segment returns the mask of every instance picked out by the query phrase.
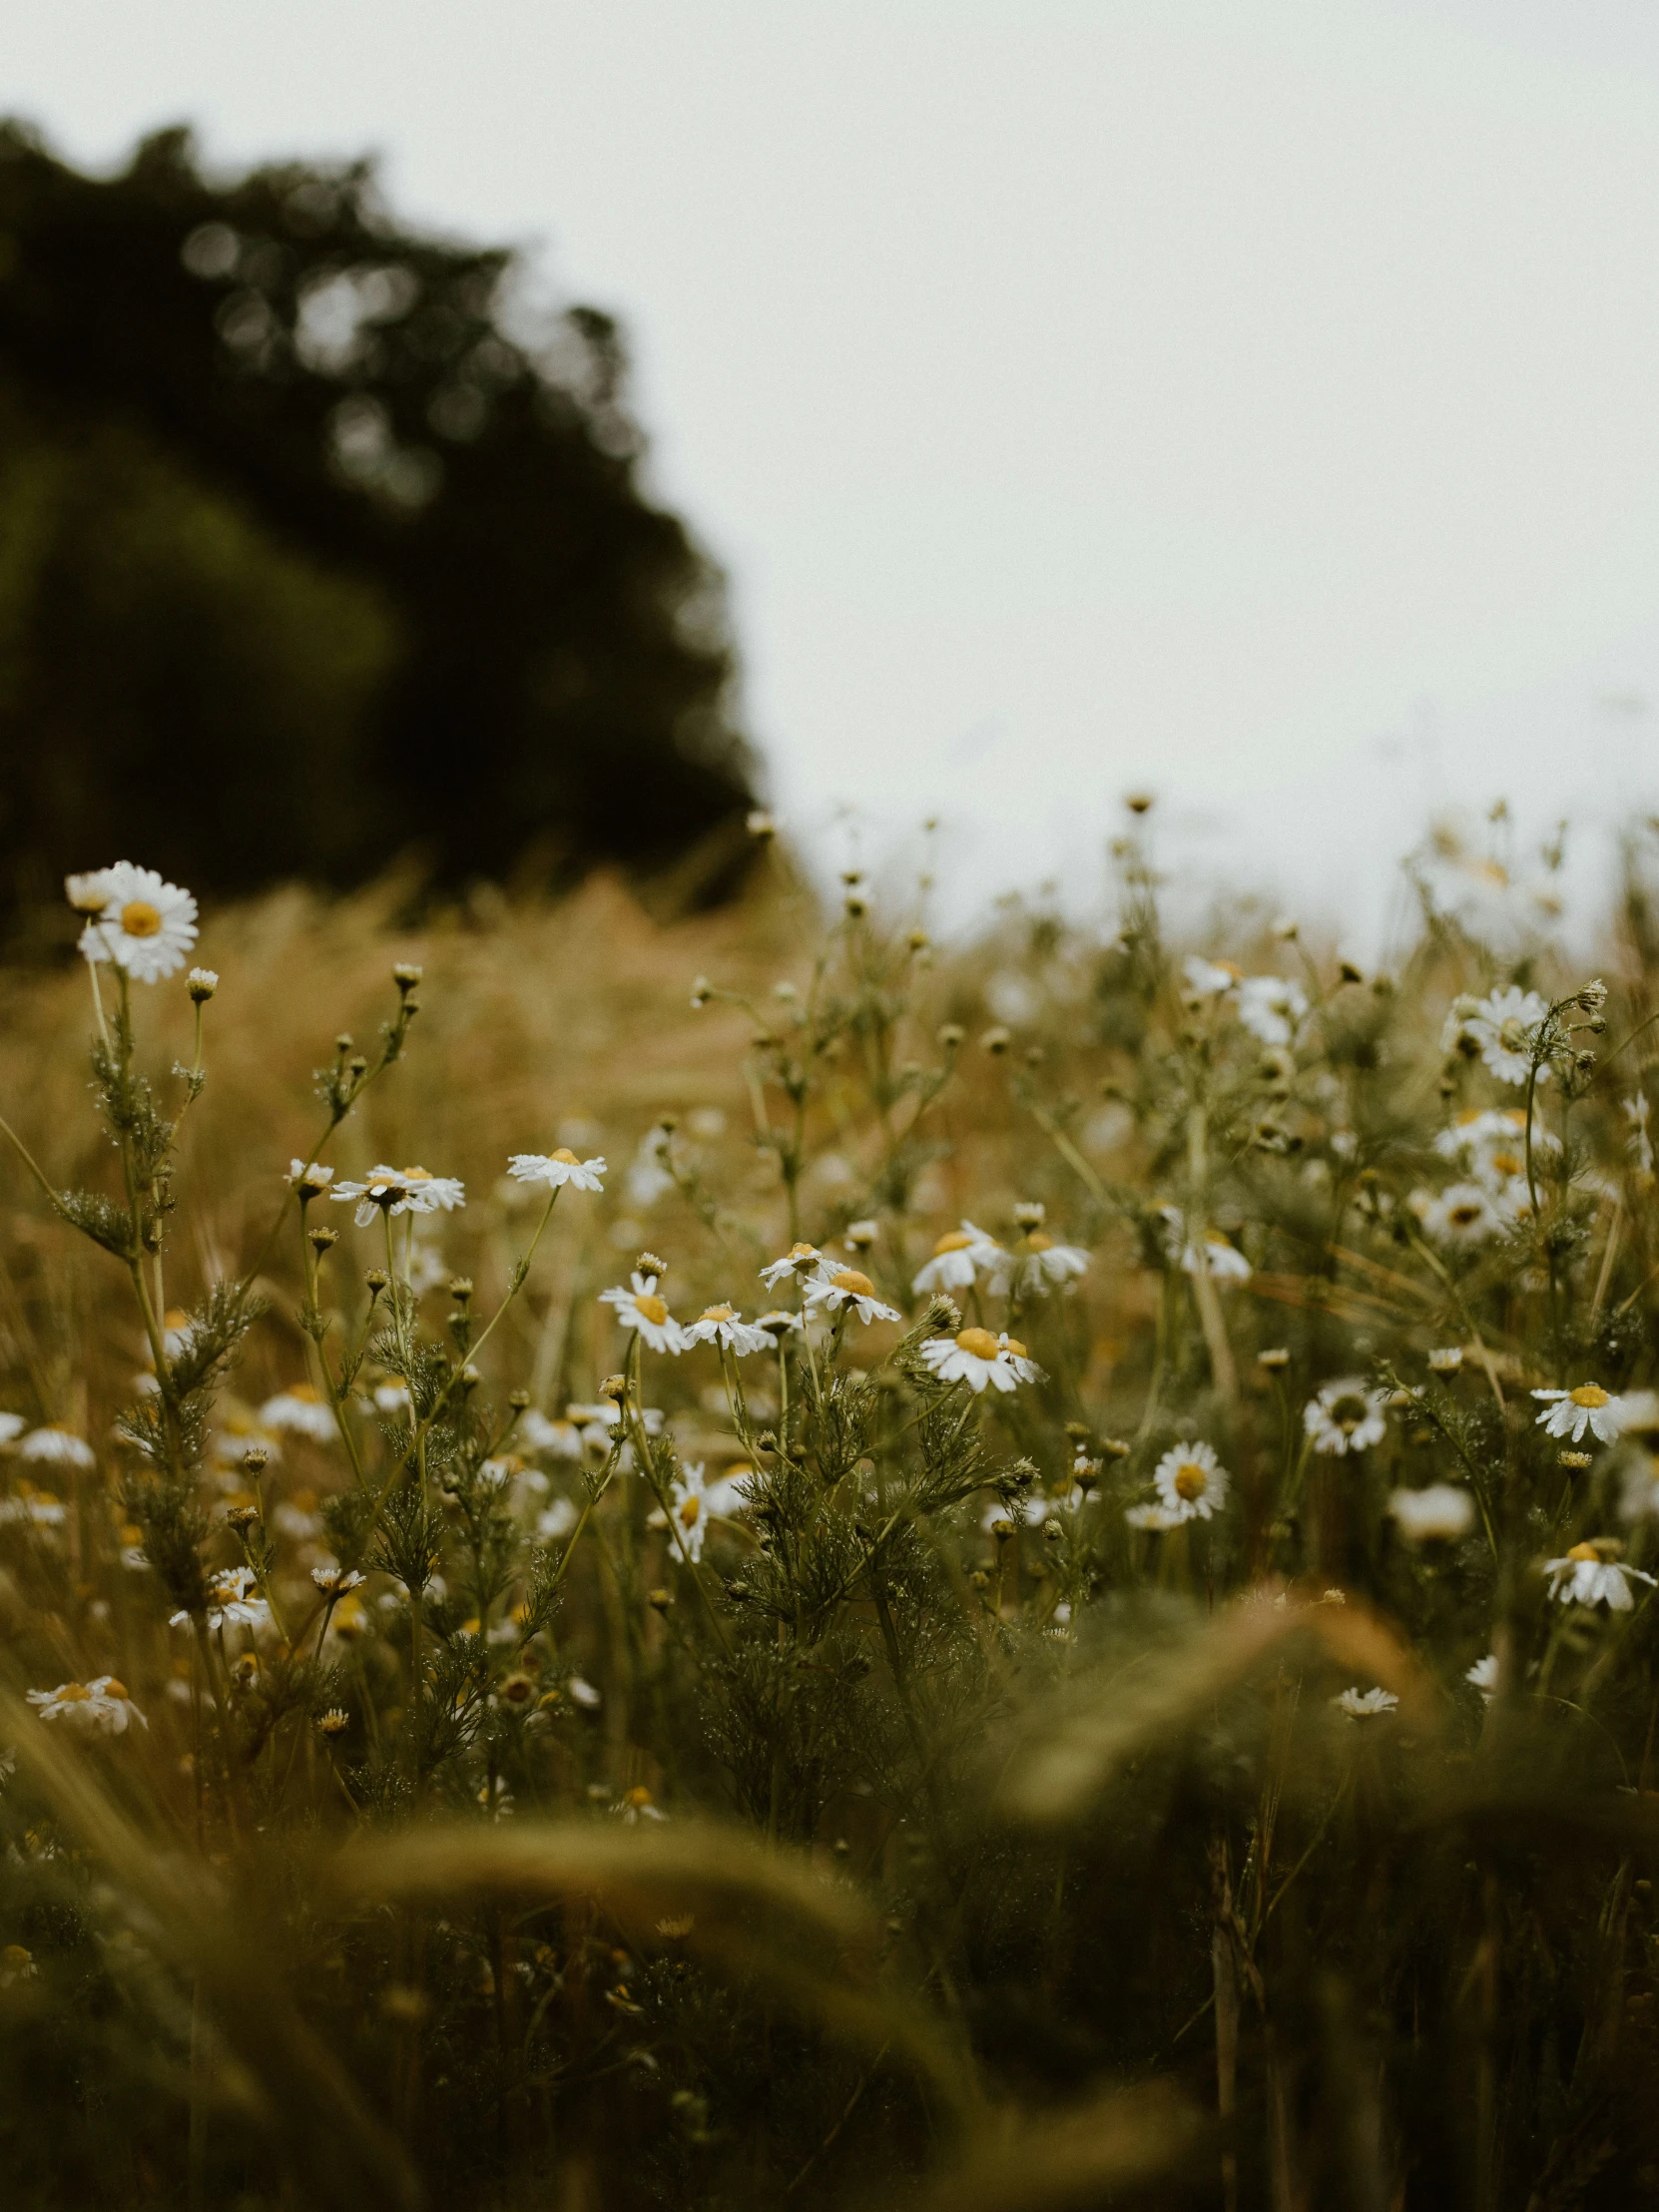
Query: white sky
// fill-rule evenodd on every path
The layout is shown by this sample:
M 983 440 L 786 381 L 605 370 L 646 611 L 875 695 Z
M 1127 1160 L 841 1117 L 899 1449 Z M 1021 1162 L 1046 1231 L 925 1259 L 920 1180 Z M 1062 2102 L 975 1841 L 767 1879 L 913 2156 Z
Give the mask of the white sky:
M 1397 855 L 1434 807 L 1509 796 L 1522 823 L 1599 822 L 1659 793 L 1659 8 L 1632 0 L 0 0 L 0 106 L 35 118 L 72 159 L 108 164 L 145 128 L 190 118 L 215 162 L 376 150 L 399 213 L 455 232 L 538 245 L 549 286 L 617 310 L 632 332 L 654 486 L 684 509 L 732 578 L 751 722 L 785 816 L 817 832 L 852 806 L 869 856 L 926 813 L 941 815 L 954 899 L 1055 873 L 1086 895 L 1123 790 L 1154 787 L 1170 861 L 1347 902 L 1357 940 L 1371 935 Z M 1605 829 L 1583 841 L 1585 880 L 1602 875 Z

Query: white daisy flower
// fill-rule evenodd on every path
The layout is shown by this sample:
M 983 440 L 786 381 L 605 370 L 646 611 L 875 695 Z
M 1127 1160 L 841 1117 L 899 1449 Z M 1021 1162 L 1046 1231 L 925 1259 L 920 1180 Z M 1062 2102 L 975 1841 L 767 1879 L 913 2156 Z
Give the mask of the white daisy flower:
M 1454 1046 L 1460 1033 L 1474 1042 L 1487 1069 L 1500 1081 L 1519 1086 L 1529 1080 L 1535 1031 L 1548 1014 L 1548 1003 L 1538 994 L 1513 985 L 1474 1002 L 1457 1001 L 1447 1022 L 1446 1049 Z M 1547 1061 L 1538 1067 L 1538 1082 L 1546 1080 L 1549 1071 Z
M 542 1452 L 561 1458 L 578 1459 L 582 1456 L 583 1444 L 580 1428 L 569 1418 L 553 1420 L 533 1407 L 520 1412 L 515 1432 L 516 1439 L 522 1449 L 532 1452 Z
M 166 882 L 160 874 L 123 860 L 93 877 L 70 878 L 90 898 L 96 888 L 104 892 L 104 906 L 88 919 L 78 946 L 89 962 L 113 961 L 136 980 L 152 984 L 182 968 L 197 938 L 197 903 L 190 891 Z
M 1356 1686 L 1346 1690 L 1331 1702 L 1350 1719 L 1357 1720 L 1383 1715 L 1393 1711 L 1398 1705 L 1397 1696 L 1379 1687 L 1363 1692 Z
M 1439 1195 L 1413 1194 L 1413 1208 L 1426 1234 L 1437 1243 L 1466 1247 L 1476 1247 L 1502 1232 L 1505 1223 L 1487 1190 L 1474 1181 L 1451 1184 Z
M 374 1385 L 371 1395 L 375 1409 L 385 1417 L 412 1411 L 412 1399 L 407 1383 L 397 1379 L 386 1379 Z
M 804 1242 L 796 1242 L 790 1253 L 760 1270 L 761 1279 L 772 1289 L 787 1279 L 800 1279 L 829 1272 L 830 1264 L 819 1249 Z
M 1438 1483 L 1416 1489 L 1396 1488 L 1390 1495 L 1387 1508 L 1407 1540 L 1414 1543 L 1432 1540 L 1452 1541 L 1466 1534 L 1474 1519 L 1474 1500 L 1466 1489 L 1454 1484 Z
M 1499 1676 L 1499 1663 L 1496 1653 L 1489 1653 L 1472 1664 L 1465 1672 L 1464 1680 L 1479 1691 L 1484 1700 L 1489 1702 L 1496 1692 Z
M 1244 978 L 1239 984 L 1239 1019 L 1265 1045 L 1280 1047 L 1291 1045 L 1308 1010 L 1307 994 L 1296 980 L 1272 976 Z
M 583 1677 L 572 1675 L 565 1684 L 568 1694 L 577 1705 L 588 1710 L 596 1709 L 601 1704 L 601 1693 Z
M 684 1333 L 688 1344 L 714 1342 L 742 1358 L 774 1350 L 774 1339 L 766 1329 L 756 1324 L 745 1324 L 737 1309 L 727 1305 L 709 1307 L 696 1322 L 686 1327 Z
M 755 1326 L 767 1332 L 768 1336 L 776 1343 L 789 1334 L 803 1332 L 805 1325 L 801 1316 L 783 1309 L 775 1309 L 757 1317 Z
M 25 1524 L 37 1529 L 50 1530 L 62 1527 L 67 1519 L 66 1507 L 56 1495 L 25 1482 L 20 1485 L 19 1494 L 0 1503 L 0 1522 L 12 1525 Z
M 1085 1249 L 1058 1243 L 1041 1228 L 1027 1233 L 1025 1254 L 1016 1256 L 1004 1254 L 990 1277 L 990 1288 L 995 1295 L 1003 1295 L 1012 1285 L 1022 1297 L 1046 1296 L 1052 1287 L 1068 1288 L 1089 1270 L 1091 1256 Z
M 42 1722 L 61 1725 L 79 1735 L 124 1735 L 132 1724 L 147 1727 L 146 1718 L 130 1698 L 123 1682 L 108 1674 L 85 1684 L 70 1681 L 50 1691 L 28 1691 L 28 1702 L 36 1707 Z
M 1219 997 L 1234 989 L 1241 982 L 1241 971 L 1231 963 L 1212 961 L 1196 954 L 1189 954 L 1183 962 L 1183 974 L 1188 990 L 1198 997 Z
M 553 1500 L 537 1517 L 535 1531 L 539 1541 L 546 1543 L 562 1541 L 576 1525 L 579 1515 L 575 1504 L 567 1498 L 560 1497 Z
M 674 1321 L 665 1302 L 657 1294 L 657 1278 L 633 1271 L 630 1288 L 614 1287 L 601 1294 L 599 1302 L 612 1305 L 620 1326 L 637 1331 L 650 1348 L 659 1353 L 679 1356 L 686 1348 L 687 1341 L 681 1325 Z
M 1206 1275 L 1220 1285 L 1248 1282 L 1253 1272 L 1249 1261 L 1219 1231 L 1209 1230 L 1199 1240 L 1189 1236 L 1184 1216 L 1178 1207 L 1166 1204 L 1157 1210 L 1165 1225 L 1164 1245 L 1167 1256 L 1191 1276 Z
M 710 1520 L 727 1512 L 736 1500 L 735 1486 L 722 1478 L 713 1484 L 706 1483 L 704 1463 L 687 1464 L 683 1468 L 684 1479 L 672 1482 L 673 1512 L 684 1541 L 685 1554 L 695 1563 L 700 1560 Z
M 10 1411 L 0 1411 L 0 1448 L 13 1443 L 23 1432 L 27 1426 L 24 1416 Z
M 1577 1604 L 1588 1608 L 1604 1603 L 1613 1611 L 1631 1611 L 1634 1601 L 1628 1582 L 1632 1577 L 1653 1586 L 1655 1577 L 1605 1556 L 1595 1542 L 1582 1542 L 1571 1547 L 1565 1556 L 1544 1562 L 1543 1572 L 1550 1577 L 1550 1596 L 1563 1604 Z
M 804 1285 L 804 1296 L 809 1308 L 837 1312 L 849 1307 L 864 1326 L 879 1321 L 895 1322 L 901 1319 L 898 1310 L 882 1302 L 875 1294 L 875 1287 L 868 1277 L 856 1270 L 843 1269 Z
M 311 1568 L 311 1580 L 321 1594 L 329 1598 L 340 1598 L 365 1585 L 366 1578 L 360 1571 L 343 1569 L 334 1561 Z
M 552 1190 L 568 1184 L 575 1189 L 596 1193 L 603 1191 L 602 1177 L 607 1171 L 607 1162 L 602 1156 L 580 1161 L 568 1147 L 560 1147 L 549 1155 L 525 1154 L 510 1156 L 509 1174 L 520 1182 L 545 1184 Z
M 1385 1433 L 1385 1393 L 1369 1388 L 1362 1378 L 1348 1377 L 1325 1383 L 1305 1406 L 1304 1423 L 1315 1453 L 1343 1455 L 1363 1450 L 1381 1441 Z
M 393 1216 L 448 1211 L 465 1204 L 463 1184 L 458 1179 L 435 1177 L 419 1166 L 399 1170 L 379 1164 L 361 1181 L 340 1183 L 328 1193 L 335 1202 L 356 1203 L 355 1222 L 359 1228 L 368 1227 L 379 1212 Z
M 1019 1382 L 1033 1382 L 1041 1379 L 1043 1371 L 1027 1356 L 1025 1345 L 1003 1333 L 996 1337 L 983 1328 L 968 1328 L 951 1337 L 931 1339 L 920 1346 L 920 1358 L 937 1380 L 948 1384 L 963 1382 L 976 1394 L 991 1386 L 1002 1392 L 1012 1391 Z
M 1624 1477 L 1620 1503 L 1621 1518 L 1628 1524 L 1659 1518 L 1659 1461 L 1645 1455 L 1627 1467 Z
M 1570 1389 L 1532 1389 L 1533 1399 L 1547 1402 L 1547 1410 L 1538 1414 L 1535 1424 L 1545 1426 L 1546 1433 L 1578 1443 L 1588 1430 L 1601 1444 L 1614 1444 L 1623 1428 L 1621 1400 L 1591 1382 Z
M 1127 1525 L 1142 1530 L 1165 1532 L 1181 1524 L 1189 1517 L 1185 1512 L 1175 1512 L 1161 1504 L 1149 1503 L 1126 1508 L 1124 1518 Z
M 912 1289 L 918 1296 L 971 1288 L 980 1272 L 992 1275 L 1006 1266 L 1009 1258 L 1000 1244 L 965 1218 L 957 1229 L 938 1238 L 932 1256 L 913 1279 Z
M 86 1469 L 96 1466 L 96 1453 L 83 1439 L 64 1426 L 52 1424 L 34 1428 L 19 1445 L 20 1455 L 27 1461 Z
M 1446 1375 L 1458 1373 L 1463 1365 L 1464 1355 L 1461 1347 L 1432 1348 L 1426 1355 L 1427 1366 L 1432 1373 Z
M 307 1162 L 293 1157 L 284 1179 L 302 1199 L 318 1197 L 327 1193 L 335 1172 L 333 1168 L 315 1161 Z
M 1154 1470 L 1153 1479 L 1161 1506 L 1169 1517 L 1165 1526 L 1194 1518 L 1210 1519 L 1226 1502 L 1230 1478 L 1207 1441 L 1177 1445 L 1165 1453 Z
M 209 1606 L 205 1621 L 210 1632 L 218 1633 L 228 1626 L 264 1627 L 270 1623 L 270 1609 L 266 1600 L 253 1594 L 257 1586 L 257 1578 L 250 1568 L 238 1567 L 218 1573 L 209 1579 Z M 183 1609 L 170 1616 L 170 1626 L 187 1628 L 192 1625 L 192 1615 Z
M 73 910 L 84 915 L 100 915 L 110 902 L 112 869 L 100 869 L 66 875 L 64 882 L 66 898 Z
M 269 1398 L 260 1408 L 259 1419 L 268 1429 L 292 1432 L 321 1443 L 333 1442 L 337 1433 L 334 1413 L 310 1384 L 301 1382 Z

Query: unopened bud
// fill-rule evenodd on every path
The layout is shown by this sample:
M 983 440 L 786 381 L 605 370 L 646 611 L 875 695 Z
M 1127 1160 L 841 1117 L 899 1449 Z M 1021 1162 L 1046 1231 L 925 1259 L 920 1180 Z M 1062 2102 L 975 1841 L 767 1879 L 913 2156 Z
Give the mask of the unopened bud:
M 454 1277 L 448 1285 L 449 1296 L 457 1305 L 464 1306 L 471 1300 L 474 1292 L 474 1286 L 471 1279 L 463 1277 Z
M 424 973 L 421 965 L 410 963 L 397 963 L 392 970 L 393 978 L 401 994 L 405 995 L 419 984 Z
M 532 1402 L 531 1394 L 527 1389 L 517 1388 L 510 1392 L 508 1398 L 509 1406 L 516 1412 L 521 1412 L 529 1408 Z
M 1005 1053 L 1011 1042 L 1011 1032 L 1004 1025 L 993 1025 L 981 1034 L 980 1042 L 982 1049 L 993 1056 Z
M 189 972 L 186 979 L 188 993 L 192 1001 L 199 1005 L 205 1003 L 213 997 L 219 985 L 219 977 L 216 971 L 201 967 L 194 967 Z
M 635 1266 L 640 1275 L 661 1280 L 668 1271 L 667 1262 L 648 1250 L 644 1250 L 637 1255 Z
M 365 1278 L 366 1284 L 372 1294 L 377 1297 L 387 1289 L 389 1278 L 384 1270 L 376 1268 L 368 1271 Z
M 626 1375 L 614 1374 L 604 1379 L 600 1384 L 600 1395 L 619 1403 L 625 1399 L 628 1393 L 628 1386 Z
M 339 1240 L 339 1232 L 331 1227 L 319 1226 L 307 1230 L 307 1241 L 319 1257 L 331 1249 Z
M 243 1465 L 251 1473 L 257 1474 L 262 1471 L 269 1462 L 270 1452 L 266 1445 L 256 1443 L 248 1446 L 243 1453 Z

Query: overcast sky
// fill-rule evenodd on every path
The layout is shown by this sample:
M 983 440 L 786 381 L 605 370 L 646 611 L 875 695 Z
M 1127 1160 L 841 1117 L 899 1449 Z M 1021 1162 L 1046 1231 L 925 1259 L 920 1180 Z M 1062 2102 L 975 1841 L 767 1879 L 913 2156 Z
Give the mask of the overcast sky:
M 192 119 L 215 163 L 376 151 L 398 211 L 449 231 L 534 246 L 549 289 L 612 307 L 631 331 L 653 486 L 684 510 L 732 579 L 751 725 L 784 814 L 817 835 L 850 808 L 872 857 L 923 814 L 940 815 L 955 898 L 1057 873 L 1085 897 L 1125 789 L 1156 788 L 1170 862 L 1280 885 L 1287 901 L 1342 894 L 1363 937 L 1382 909 L 1393 859 L 1433 809 L 1508 795 L 1525 827 L 1572 814 L 1591 877 L 1615 813 L 1659 795 L 1659 11 L 1650 0 L 0 0 L 0 100 L 83 163 L 109 165 L 147 128 Z

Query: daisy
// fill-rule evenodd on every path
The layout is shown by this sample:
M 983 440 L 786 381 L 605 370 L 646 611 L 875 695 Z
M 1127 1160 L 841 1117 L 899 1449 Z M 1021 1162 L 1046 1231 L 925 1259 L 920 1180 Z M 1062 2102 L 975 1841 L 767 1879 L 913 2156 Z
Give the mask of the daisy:
M 401 1171 L 382 1165 L 373 1168 L 362 1181 L 340 1183 L 327 1194 L 336 1202 L 357 1204 L 354 1219 L 359 1228 L 370 1226 L 378 1212 L 391 1216 L 432 1213 L 440 1208 L 446 1211 L 464 1205 L 464 1186 L 456 1179 L 435 1177 L 419 1166 Z
M 782 1309 L 775 1309 L 757 1317 L 756 1326 L 765 1331 L 774 1342 L 781 1341 L 783 1337 L 792 1332 L 800 1333 L 805 1325 L 801 1316 Z
M 583 1448 L 581 1431 L 571 1419 L 552 1420 L 535 1408 L 528 1408 L 520 1413 L 515 1433 L 520 1447 L 531 1452 L 544 1452 L 560 1458 L 580 1459 Z
M 939 1382 L 949 1384 L 964 1382 L 976 1395 L 990 1385 L 1005 1393 L 1014 1389 L 1019 1382 L 1033 1382 L 1041 1379 L 1042 1371 L 1030 1360 L 1023 1344 L 1004 1333 L 996 1337 L 983 1328 L 968 1328 L 954 1336 L 929 1340 L 920 1347 L 920 1358 Z
M 1176 1513 L 1161 1504 L 1149 1503 L 1126 1508 L 1124 1516 L 1127 1525 L 1138 1529 L 1165 1532 L 1181 1524 L 1188 1516 L 1184 1513 Z
M 1438 1243 L 1469 1247 L 1476 1246 L 1503 1232 L 1504 1223 L 1488 1191 L 1473 1181 L 1452 1184 L 1437 1196 L 1414 1194 L 1421 1204 L 1412 1204 L 1426 1234 Z
M 1193 1518 L 1210 1519 L 1226 1501 L 1230 1478 L 1207 1441 L 1178 1445 L 1164 1454 L 1154 1470 L 1153 1480 L 1169 1526 Z
M 1173 1205 L 1166 1205 L 1157 1210 L 1165 1224 L 1164 1245 L 1167 1256 L 1191 1276 L 1206 1275 L 1219 1284 L 1241 1283 L 1249 1280 L 1253 1271 L 1247 1259 L 1220 1233 L 1212 1230 L 1196 1241 L 1189 1237 L 1183 1213 Z
M 26 1436 L 18 1449 L 25 1460 L 90 1470 L 96 1463 L 96 1454 L 84 1440 L 65 1427 L 56 1424 L 38 1427 Z
M 1271 976 L 1245 978 L 1238 986 L 1240 1020 L 1261 1042 L 1269 1046 L 1282 1047 L 1293 1043 L 1298 1027 L 1309 1009 L 1306 993 L 1295 980 Z
M 240 1567 L 217 1573 L 209 1581 L 209 1605 L 205 1621 L 210 1632 L 218 1633 L 228 1626 L 239 1625 L 257 1628 L 266 1626 L 270 1620 L 270 1607 L 265 1599 L 249 1594 L 256 1589 L 257 1578 L 250 1568 Z M 187 1627 L 192 1626 L 192 1615 L 183 1609 L 171 1616 L 170 1626 Z
M 1593 1607 L 1604 1602 L 1613 1611 L 1631 1610 L 1634 1602 L 1627 1578 L 1636 1578 L 1653 1586 L 1655 1577 L 1604 1556 L 1596 1542 L 1583 1542 L 1572 1546 L 1564 1557 L 1546 1561 L 1542 1570 L 1550 1577 L 1550 1596 L 1562 1603 Z
M 1183 965 L 1183 974 L 1188 990 L 1198 997 L 1219 997 L 1234 989 L 1241 981 L 1241 971 L 1231 963 L 1212 961 L 1195 954 L 1186 956 Z
M 1464 1354 L 1461 1347 L 1431 1349 L 1426 1356 L 1427 1366 L 1432 1373 L 1445 1375 L 1458 1373 L 1463 1364 Z
M 197 902 L 189 891 L 165 881 L 160 874 L 123 860 L 91 877 L 70 878 L 87 901 L 100 890 L 105 903 L 88 919 L 78 946 L 89 962 L 112 961 L 136 980 L 152 984 L 182 968 L 197 938 Z
M 22 1481 L 19 1495 L 0 1504 L 0 1518 L 10 1523 L 25 1522 L 36 1528 L 49 1529 L 63 1526 L 67 1517 L 66 1507 L 55 1494 Z
M 912 1289 L 918 1296 L 972 1287 L 979 1273 L 994 1274 L 1008 1265 L 1008 1257 L 999 1243 L 964 1218 L 958 1229 L 938 1238 L 931 1258 L 913 1278 Z
M 1515 1085 L 1526 1084 L 1532 1069 L 1532 1053 L 1536 1029 L 1548 1014 L 1548 1003 L 1538 994 L 1512 985 L 1481 1000 L 1455 1002 L 1448 1020 L 1444 1042 L 1449 1050 L 1462 1036 L 1474 1044 L 1487 1068 L 1500 1081 Z M 1547 1062 L 1538 1066 L 1537 1080 L 1546 1081 L 1549 1072 Z
M 602 1176 L 608 1171 L 604 1157 L 594 1157 L 581 1162 L 570 1148 L 560 1147 L 548 1155 L 526 1154 L 510 1156 L 509 1175 L 523 1183 L 541 1183 L 555 1190 L 567 1184 L 577 1189 L 597 1193 L 603 1190 Z
M 292 1431 L 321 1443 L 331 1442 L 337 1434 L 333 1410 L 322 1401 L 313 1386 L 303 1382 L 270 1397 L 260 1408 L 259 1419 L 268 1429 Z
M 311 1580 L 324 1597 L 336 1600 L 365 1585 L 366 1578 L 360 1571 L 343 1569 L 336 1563 L 330 1562 L 311 1569 Z
M 0 1411 L 0 1446 L 10 1445 L 22 1434 L 28 1423 L 23 1416 L 11 1411 Z
M 1454 1540 L 1466 1534 L 1474 1518 L 1474 1503 L 1469 1491 L 1457 1485 L 1442 1482 L 1417 1489 L 1396 1488 L 1389 1497 L 1388 1509 L 1407 1541 Z
M 1549 1435 L 1567 1438 L 1576 1445 L 1588 1430 L 1599 1442 L 1611 1445 L 1619 1436 L 1623 1424 L 1621 1401 L 1591 1382 L 1572 1389 L 1534 1389 L 1531 1393 L 1535 1400 L 1548 1401 L 1548 1409 L 1537 1416 L 1536 1425 L 1543 1425 Z
M 1061 1244 L 1041 1229 L 1032 1229 L 1026 1236 L 1026 1253 L 1015 1259 L 1005 1254 L 990 1277 L 990 1287 L 995 1295 L 1003 1295 L 1011 1285 L 1021 1297 L 1046 1296 L 1052 1287 L 1067 1288 L 1088 1271 L 1091 1256 L 1085 1249 Z
M 745 1324 L 737 1310 L 727 1304 L 707 1308 L 698 1321 L 686 1327 L 684 1333 L 688 1344 L 713 1342 L 741 1357 L 772 1351 L 775 1342 L 767 1329 L 756 1324 Z
M 412 1398 L 406 1382 L 393 1379 L 386 1379 L 373 1386 L 372 1400 L 376 1410 L 386 1416 L 410 1412 L 412 1408 Z
M 308 1162 L 293 1157 L 284 1179 L 303 1202 L 326 1194 L 335 1174 L 334 1168 L 314 1161 Z
M 49 1691 L 28 1691 L 28 1702 L 36 1707 L 43 1722 L 63 1725 L 79 1735 L 124 1735 L 133 1723 L 147 1728 L 146 1718 L 128 1696 L 124 1683 L 108 1674 L 85 1684 L 70 1682 Z
M 1332 1701 L 1350 1720 L 1357 1720 L 1391 1713 L 1398 1705 L 1397 1696 L 1378 1687 L 1364 1693 L 1356 1687 L 1350 1687 Z
M 706 1482 L 704 1463 L 686 1464 L 683 1470 L 684 1479 L 672 1482 L 674 1517 L 679 1526 L 686 1554 L 694 1563 L 700 1561 L 710 1519 L 727 1516 L 742 1500 L 737 1481 L 729 1477 L 718 1478 L 713 1484 Z
M 1472 1664 L 1465 1672 L 1464 1680 L 1479 1691 L 1484 1700 L 1489 1702 L 1496 1692 L 1499 1674 L 1499 1663 L 1496 1653 L 1489 1653 Z
M 686 1349 L 687 1342 L 684 1330 L 672 1317 L 666 1304 L 657 1294 L 658 1277 L 641 1275 L 637 1270 L 631 1273 L 631 1288 L 614 1287 L 601 1294 L 599 1302 L 612 1305 L 621 1326 L 638 1332 L 646 1344 L 659 1353 L 678 1355 Z
M 804 1242 L 797 1242 L 789 1253 L 760 1271 L 761 1279 L 772 1289 L 788 1278 L 803 1278 L 828 1272 L 829 1264 L 819 1249 Z
M 538 1515 L 536 1522 L 536 1534 L 539 1541 L 546 1543 L 562 1541 L 575 1526 L 579 1516 L 575 1505 L 567 1498 L 556 1499 Z
M 1325 1383 L 1305 1407 L 1304 1422 L 1315 1453 L 1342 1455 L 1363 1450 L 1381 1441 L 1385 1433 L 1385 1393 L 1368 1388 L 1362 1378 L 1349 1377 Z
M 902 1318 L 896 1309 L 880 1301 L 869 1278 L 857 1270 L 844 1269 L 805 1285 L 804 1294 L 807 1304 L 815 1310 L 822 1308 L 836 1313 L 849 1307 L 864 1326 L 879 1321 L 896 1322 Z

